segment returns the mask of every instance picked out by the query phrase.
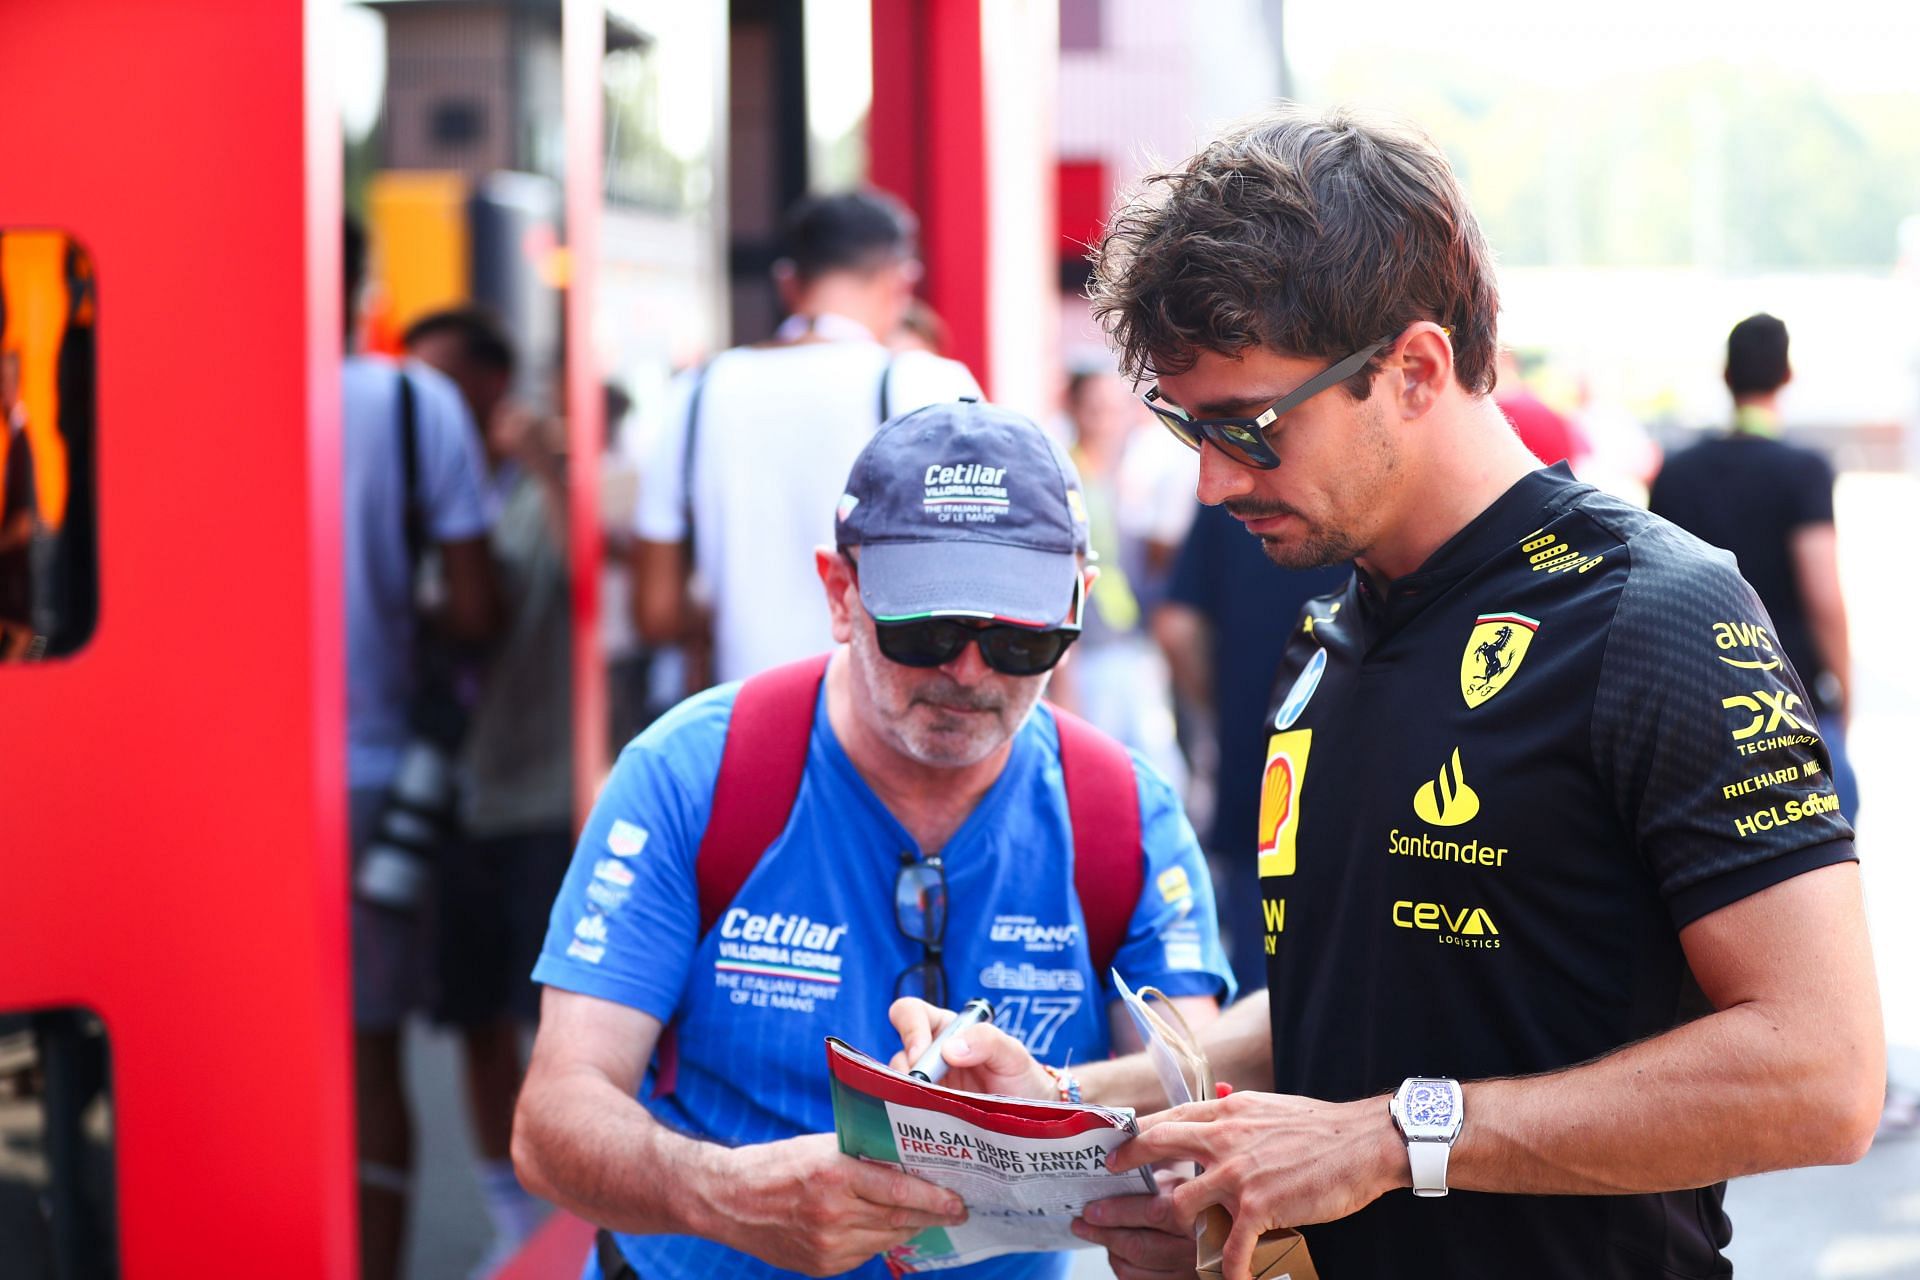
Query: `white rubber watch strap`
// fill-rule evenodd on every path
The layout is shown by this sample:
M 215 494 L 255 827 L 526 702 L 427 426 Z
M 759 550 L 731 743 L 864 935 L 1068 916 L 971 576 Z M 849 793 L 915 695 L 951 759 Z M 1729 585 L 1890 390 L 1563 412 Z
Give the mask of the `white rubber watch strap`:
M 1448 1192 L 1446 1177 L 1450 1146 L 1447 1142 L 1410 1140 L 1406 1144 L 1410 1161 L 1414 1195 L 1424 1197 L 1445 1196 Z

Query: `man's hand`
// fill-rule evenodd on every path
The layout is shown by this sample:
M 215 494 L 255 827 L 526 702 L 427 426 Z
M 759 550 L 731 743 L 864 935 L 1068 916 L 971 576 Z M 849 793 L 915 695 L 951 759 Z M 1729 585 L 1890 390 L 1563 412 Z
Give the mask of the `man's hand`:
M 726 1177 L 732 1188 L 724 1208 L 727 1220 L 712 1238 L 775 1265 L 820 1277 L 845 1272 L 900 1244 L 928 1226 L 955 1226 L 967 1219 L 964 1205 L 956 1194 L 886 1166 L 864 1162 L 840 1153 L 834 1135 L 822 1134 L 733 1149 L 726 1154 Z
M 1112 1197 L 1092 1202 L 1070 1226 L 1075 1235 L 1107 1250 L 1109 1264 L 1118 1280 L 1150 1280 L 1155 1277 L 1192 1277 L 1196 1268 L 1196 1242 L 1191 1227 L 1182 1227 L 1170 1191 L 1181 1184 L 1179 1176 L 1163 1171 L 1156 1174 L 1161 1194 Z
M 1043 1070 L 1021 1042 L 992 1024 L 981 1024 L 961 1033 L 943 1047 L 942 1056 L 950 1066 L 943 1085 L 968 1091 L 1047 1100 L 1055 1098 L 1054 1079 Z M 903 1050 L 890 1061 L 894 1069 L 904 1071 L 926 1050 L 933 1040 L 958 1014 L 911 997 L 894 1001 L 888 1016 L 902 1040 Z
M 1197 1160 L 1203 1172 L 1170 1192 L 1174 1221 L 1189 1227 L 1207 1205 L 1220 1204 L 1235 1223 L 1223 1253 L 1224 1280 L 1247 1278 L 1254 1246 L 1263 1231 L 1337 1220 L 1354 1213 L 1390 1189 L 1411 1184 L 1403 1142 L 1393 1128 L 1384 1096 L 1340 1105 L 1297 1096 L 1238 1091 L 1223 1100 L 1187 1104 L 1140 1120 L 1141 1135 L 1116 1150 L 1108 1163 L 1118 1172 L 1156 1161 Z

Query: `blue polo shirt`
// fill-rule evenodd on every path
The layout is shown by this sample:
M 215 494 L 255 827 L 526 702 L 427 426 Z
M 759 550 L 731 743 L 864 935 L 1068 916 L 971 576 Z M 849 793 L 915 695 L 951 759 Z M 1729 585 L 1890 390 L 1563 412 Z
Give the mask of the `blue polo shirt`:
M 677 1026 L 679 1062 L 675 1093 L 655 1100 L 650 1071 L 639 1097 L 659 1119 L 677 1130 L 728 1145 L 761 1143 L 833 1129 L 823 1038 L 831 1034 L 884 1058 L 899 1045 L 886 1016 L 899 972 L 922 959 L 921 946 L 898 931 L 892 892 L 903 856 L 921 856 L 916 842 L 860 777 L 832 731 L 820 693 L 803 778 L 789 822 L 712 931 L 699 938 L 695 856 L 705 828 L 737 684 L 700 694 L 670 712 L 626 748 L 591 816 L 554 909 L 535 981 L 630 1006 Z M 950 903 L 944 950 L 953 1004 L 984 995 L 997 1009 L 997 1021 L 1043 1061 L 1055 1065 L 1108 1057 L 1111 983 L 1093 970 L 1073 881 L 1071 837 L 1053 714 L 1042 705 L 1020 727 L 1001 775 L 942 851 Z M 1171 995 L 1231 995 L 1231 977 L 1219 944 L 1210 882 L 1195 837 L 1168 783 L 1135 758 L 1146 861 L 1143 891 L 1114 964 L 1132 985 L 1152 984 Z M 769 1277 L 795 1275 L 705 1240 L 675 1236 L 619 1236 L 619 1246 L 642 1275 Z M 954 1273 L 971 1277 L 1063 1276 L 1064 1254 L 1000 1257 Z M 880 1279 L 888 1270 L 876 1259 L 852 1274 Z

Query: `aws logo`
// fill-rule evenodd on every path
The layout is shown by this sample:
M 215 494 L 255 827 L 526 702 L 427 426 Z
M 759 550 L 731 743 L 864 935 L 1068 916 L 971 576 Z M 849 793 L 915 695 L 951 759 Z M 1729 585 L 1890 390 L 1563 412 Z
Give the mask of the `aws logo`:
M 1499 931 L 1486 909 L 1481 907 L 1452 907 L 1443 903 L 1399 900 L 1393 904 L 1391 915 L 1394 925 L 1399 928 L 1434 933 L 1440 943 L 1480 949 L 1497 949 L 1500 945 Z
M 1723 652 L 1717 655 L 1719 661 L 1732 667 L 1762 671 L 1771 671 L 1779 668 L 1782 663 L 1765 628 L 1744 622 L 1718 622 L 1713 625 L 1715 647 Z M 1752 650 L 1756 656 L 1746 659 L 1725 656 L 1725 651 Z
M 1774 733 L 1781 730 L 1808 732 L 1809 726 L 1792 714 L 1801 704 L 1798 695 L 1788 690 L 1756 690 L 1751 695 L 1740 694 L 1722 700 L 1723 709 L 1739 714 L 1752 713 L 1746 723 L 1731 730 L 1734 741 L 1744 741 L 1762 733 Z
M 1472 820 L 1480 812 L 1480 799 L 1465 779 L 1459 748 L 1455 748 L 1435 779 L 1425 782 L 1414 795 L 1413 806 L 1416 815 L 1424 821 L 1435 826 L 1448 827 L 1461 825 Z

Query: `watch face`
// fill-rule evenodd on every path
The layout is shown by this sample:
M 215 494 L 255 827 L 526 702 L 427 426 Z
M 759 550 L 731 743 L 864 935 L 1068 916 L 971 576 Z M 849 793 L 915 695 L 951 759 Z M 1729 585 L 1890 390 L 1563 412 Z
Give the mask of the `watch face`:
M 1454 1099 L 1452 1090 L 1444 1083 L 1417 1080 L 1408 1087 L 1402 1107 L 1402 1113 L 1407 1127 L 1444 1129 L 1451 1124 L 1454 1112 Z

